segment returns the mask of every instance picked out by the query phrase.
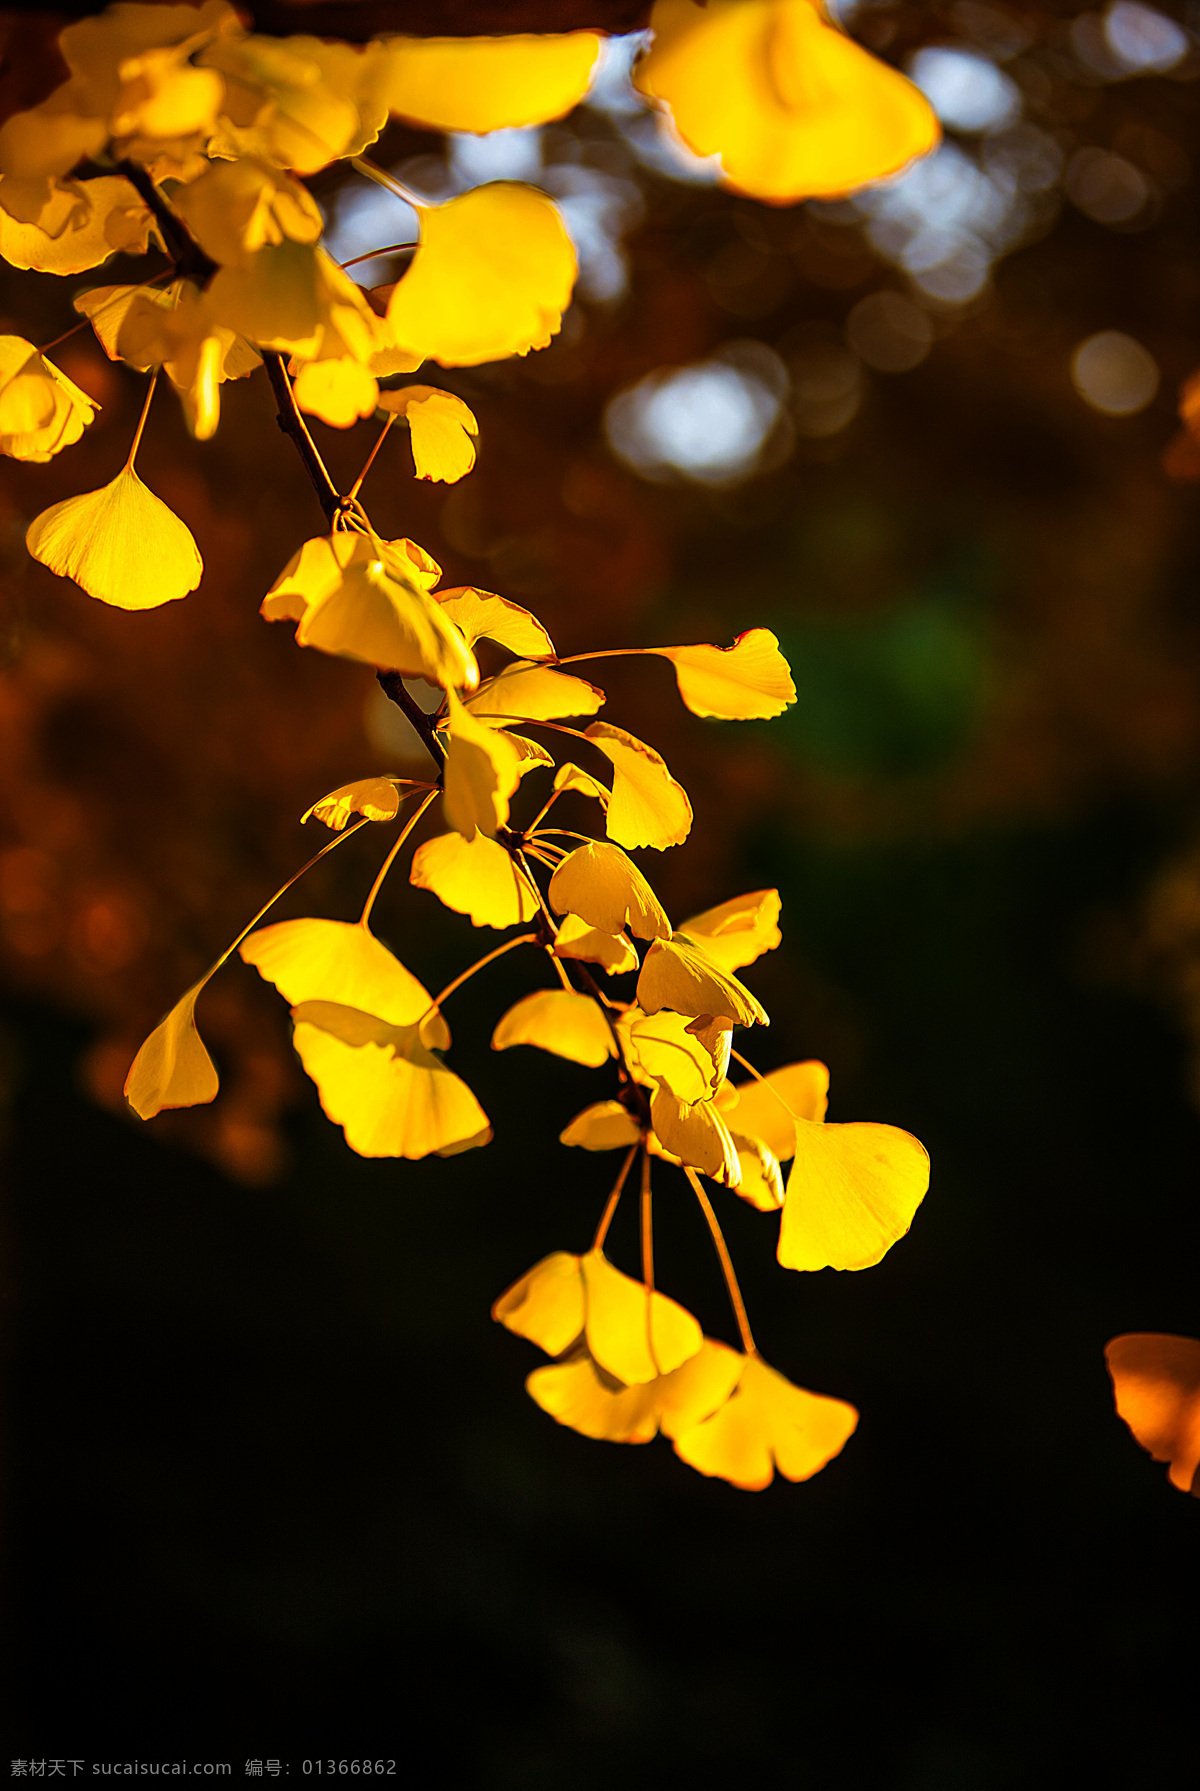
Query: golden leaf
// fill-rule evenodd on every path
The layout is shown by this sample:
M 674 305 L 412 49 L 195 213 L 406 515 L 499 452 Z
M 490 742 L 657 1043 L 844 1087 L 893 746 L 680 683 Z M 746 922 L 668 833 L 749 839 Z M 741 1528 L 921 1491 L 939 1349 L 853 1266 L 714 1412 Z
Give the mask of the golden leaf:
M 559 767 L 554 780 L 555 791 L 575 792 L 600 801 L 603 807 L 607 808 L 611 794 L 608 788 L 591 775 L 572 763 L 566 762 Z
M 778 924 L 781 904 L 777 890 L 762 890 L 733 899 L 682 922 L 678 930 L 727 971 L 733 972 L 752 963 L 765 952 L 779 947 L 782 937 Z
M 456 587 L 437 594 L 449 618 L 459 627 L 471 648 L 479 638 L 487 638 L 529 661 L 554 658 L 553 644 L 540 621 L 527 610 L 497 595 L 470 587 Z
M 610 839 L 627 848 L 647 846 L 660 850 L 683 842 L 690 830 L 694 813 L 684 788 L 673 778 L 660 754 L 621 728 L 599 721 L 585 729 L 585 736 L 614 765 L 614 781 L 606 812 L 606 828 Z
M 145 254 L 153 217 L 125 177 L 111 176 L 61 182 L 45 176 L 31 180 L 0 179 L 0 254 L 14 267 L 67 276 L 97 267 L 114 253 Z
M 447 692 L 448 718 L 443 737 L 447 746 L 444 776 L 444 806 L 447 820 L 469 841 L 477 830 L 492 835 L 507 823 L 510 799 L 520 780 L 520 761 L 517 751 L 502 733 L 477 721 L 459 701 L 452 691 Z
M 219 1088 L 217 1072 L 195 1026 L 194 1010 L 197 997 L 204 986 L 203 981 L 187 992 L 141 1046 L 129 1071 L 124 1088 L 125 1097 L 138 1116 L 146 1121 L 162 1110 L 204 1104 L 213 1101 Z
M 827 1124 L 797 1120 L 795 1158 L 786 1189 L 777 1254 L 781 1266 L 798 1270 L 836 1269 L 857 1270 L 874 1266 L 907 1231 L 929 1185 L 929 1158 L 922 1145 L 910 1134 L 895 1127 L 871 1123 Z
M 474 925 L 504 929 L 530 920 L 539 911 L 535 894 L 506 850 L 482 831 L 467 840 L 456 830 L 425 841 L 414 854 L 409 881 L 416 887 L 428 889 L 448 908 L 467 915 Z
M 1126 1334 L 1113 1338 L 1106 1346 L 1105 1357 L 1113 1385 L 1116 1409 L 1140 1445 L 1157 1461 L 1170 1462 L 1169 1481 L 1177 1488 L 1200 1498 L 1200 1340 L 1171 1334 Z
M 363 925 L 316 918 L 305 918 L 277 923 L 252 933 L 239 948 L 241 957 L 277 988 L 284 999 L 293 1007 L 312 1001 L 333 1003 L 374 1015 L 384 1024 L 405 1027 L 430 1014 L 430 995 L 416 977 Z M 427 1043 L 441 1049 L 450 1045 L 449 1033 L 439 1013 L 431 1016 L 422 1028 Z
M 676 934 L 671 940 L 655 939 L 646 953 L 637 987 L 637 1002 L 646 1014 L 656 1014 L 663 1006 L 689 1016 L 723 1016 L 740 1025 L 770 1024 L 765 1011 L 748 989 L 687 940 Z
M 599 1365 L 627 1385 L 647 1382 L 680 1366 L 700 1349 L 703 1339 L 697 1320 L 676 1302 L 615 1269 L 600 1250 L 593 1249 L 579 1259 L 585 1294 L 585 1337 L 589 1351 Z
M 373 1014 L 327 1000 L 309 1000 L 293 1008 L 294 1043 L 304 1067 L 317 1086 L 323 1110 L 330 1119 L 342 1126 L 348 1145 L 361 1156 L 417 1159 L 433 1153 L 448 1155 L 487 1143 L 492 1127 L 470 1088 L 429 1050 L 419 1025 L 392 1025 Z
M 113 606 L 129 610 L 146 610 L 184 597 L 199 584 L 204 564 L 189 529 L 144 483 L 128 464 L 107 487 L 56 503 L 33 520 L 25 536 L 30 554 L 58 575 L 72 578 L 86 593 Z
M 185 222 L 191 235 L 213 260 L 226 267 L 252 265 L 255 252 L 264 247 L 290 241 L 315 245 L 324 228 L 320 209 L 306 188 L 287 173 L 249 155 L 235 161 L 211 163 L 199 178 L 180 187 L 173 195 L 172 205 Z
M 725 1084 L 716 1098 L 732 1129 L 762 1141 L 780 1161 L 787 1161 L 796 1153 L 796 1118 L 819 1123 L 825 1119 L 830 1074 L 824 1064 L 810 1059 L 773 1070 L 764 1077 L 736 1085 Z
M 518 660 L 494 677 L 484 681 L 468 700 L 467 707 L 476 719 L 519 720 L 546 720 L 594 714 L 605 701 L 605 693 L 585 680 L 560 672 L 549 667 Z
M 839 1453 L 857 1426 L 858 1414 L 850 1404 L 796 1387 L 755 1355 L 747 1355 L 734 1388 L 716 1411 L 695 1426 L 663 1423 L 664 1432 L 674 1438 L 675 1454 L 701 1473 L 726 1479 L 743 1490 L 760 1490 L 771 1483 L 776 1466 L 785 1479 L 800 1481 L 810 1478 Z
M 611 1031 L 597 1003 L 586 995 L 560 988 L 534 992 L 522 998 L 504 1015 L 494 1030 L 491 1042 L 493 1050 L 502 1050 L 521 1044 L 532 1045 L 588 1067 L 599 1067 L 616 1053 Z
M 591 841 L 568 855 L 556 870 L 549 885 L 549 901 L 556 914 L 573 913 L 601 932 L 618 934 L 625 928 L 642 939 L 670 939 L 670 922 L 651 888 L 634 863 L 617 846 Z
M 546 345 L 560 328 L 562 315 L 569 303 L 576 273 L 575 252 L 555 205 L 536 189 L 516 182 L 497 182 L 473 189 L 439 207 L 419 208 L 420 241 L 413 261 L 388 300 L 387 322 L 396 343 L 409 353 L 445 366 L 468 366 L 518 355 Z
M 334 831 L 343 831 L 353 814 L 360 814 L 373 822 L 385 822 L 396 817 L 402 798 L 395 780 L 387 777 L 375 777 L 354 782 L 340 787 L 311 806 L 301 817 L 302 825 L 314 816 Z
M 641 92 L 667 105 L 683 141 L 699 156 L 720 155 L 726 185 L 773 204 L 840 195 L 898 172 L 937 145 L 941 132 L 929 103 L 912 83 L 841 33 L 814 0 L 656 0 L 651 17 L 655 40 L 634 75 Z
M 23 338 L 0 335 L 0 452 L 20 460 L 44 464 L 65 447 L 77 442 L 99 406 Z
M 759 627 L 740 634 L 728 649 L 705 644 L 651 650 L 673 663 L 681 699 L 692 712 L 706 718 L 747 720 L 777 718 L 797 697 L 789 666 L 780 650 L 777 638 L 769 629 Z
M 462 637 L 424 586 L 424 576 L 405 551 L 412 543 L 380 543 L 370 536 L 344 532 L 308 540 L 289 562 L 264 599 L 260 612 L 269 620 L 297 620 L 297 643 L 426 679 L 443 687 L 475 685 L 479 668 Z
M 618 1025 L 634 1075 L 652 1089 L 661 1078 L 680 1100 L 694 1102 L 711 1098 L 720 1080 L 715 1074 L 713 1061 L 702 1043 L 687 1032 L 688 1022 L 685 1016 L 666 1010 L 651 1016 L 634 1007 L 620 1017 Z
M 335 358 L 304 362 L 297 370 L 293 388 L 297 404 L 302 411 L 315 415 L 331 427 L 348 428 L 374 413 L 379 400 L 377 381 L 372 373 L 357 360 L 348 355 Z
M 567 914 L 553 943 L 555 955 L 563 960 L 578 960 L 599 964 L 609 976 L 635 971 L 639 963 L 635 947 L 624 933 L 612 934 L 590 927 L 577 915 Z
M 474 467 L 476 456 L 474 439 L 479 433 L 477 420 L 467 405 L 453 394 L 425 385 L 414 385 L 380 394 L 378 407 L 403 419 L 409 427 L 416 476 L 421 479 L 456 483 Z
M 711 1099 L 688 1102 L 679 1099 L 661 1079 L 651 1103 L 651 1123 L 659 1141 L 671 1155 L 724 1185 L 736 1190 L 740 1186 L 741 1173 L 738 1155 L 724 1121 Z
M 545 1257 L 497 1299 L 492 1308 L 492 1317 L 515 1334 L 527 1338 L 552 1355 L 559 1355 L 582 1334 L 584 1323 L 584 1291 L 579 1256 L 559 1251 Z
M 594 1151 L 627 1148 L 640 1140 L 641 1132 L 636 1122 L 625 1107 L 617 1101 L 611 1100 L 594 1104 L 585 1109 L 564 1129 L 558 1141 L 564 1145 Z
M 740 1180 L 736 1191 L 743 1200 L 760 1211 L 777 1211 L 783 1206 L 784 1194 L 783 1178 L 778 1158 L 760 1139 L 744 1135 L 735 1125 L 728 1129 L 738 1159 Z
M 557 35 L 507 35 L 502 37 L 422 38 L 395 36 L 381 40 L 387 63 L 378 90 L 394 114 L 431 129 L 480 133 L 542 123 L 564 116 L 585 96 L 600 45 L 600 35 L 587 30 Z
M 557 1421 L 590 1438 L 635 1444 L 649 1442 L 661 1426 L 665 1435 L 694 1426 L 724 1402 L 741 1372 L 742 1358 L 735 1352 L 705 1337 L 699 1351 L 673 1371 L 641 1385 L 627 1386 L 599 1367 L 586 1348 L 579 1348 L 563 1361 L 536 1370 L 526 1379 L 526 1389 L 537 1404 Z

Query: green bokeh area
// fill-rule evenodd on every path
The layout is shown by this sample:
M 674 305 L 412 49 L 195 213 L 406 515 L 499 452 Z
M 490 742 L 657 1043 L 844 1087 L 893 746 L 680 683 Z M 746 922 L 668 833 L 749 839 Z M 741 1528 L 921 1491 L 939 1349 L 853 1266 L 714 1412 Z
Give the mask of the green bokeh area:
M 171 1750 L 234 1757 L 391 1754 L 466 1783 L 506 1787 L 737 1780 L 916 1788 L 1156 1782 L 1189 1769 L 1197 1515 L 1114 1419 L 1100 1351 L 1125 1328 L 1194 1329 L 1200 1210 L 1193 1194 L 1200 1124 L 1182 1100 L 1180 1042 L 1145 1004 L 1091 984 L 1075 964 L 1081 914 L 1126 899 L 1162 845 L 1142 815 L 1117 806 L 1071 828 L 1005 831 L 943 847 L 819 847 L 781 831 L 756 840 L 754 869 L 778 877 L 796 941 L 866 1024 L 860 1062 L 839 1069 L 836 1029 L 778 1041 L 831 1057 L 837 1117 L 865 1114 L 910 1125 L 931 1147 L 934 1185 L 909 1237 L 871 1274 L 785 1277 L 772 1261 L 772 1222 L 725 1196 L 722 1206 L 765 1354 L 801 1382 L 855 1400 L 863 1423 L 842 1457 L 810 1484 L 745 1495 L 691 1473 L 667 1449 L 594 1445 L 552 1424 L 520 1391 L 537 1352 L 488 1322 L 488 1302 L 548 1247 L 582 1248 L 604 1194 L 608 1166 L 547 1142 L 594 1088 L 586 1072 L 521 1052 L 461 1060 L 500 1122 L 486 1157 L 406 1165 L 357 1161 L 313 1111 L 297 1122 L 296 1172 L 286 1186 L 250 1193 L 70 1095 L 78 1034 L 41 1014 L 13 1014 L 12 1218 L 21 1284 L 14 1386 L 17 1635 L 28 1727 L 60 1753 Z M 675 1177 L 664 1176 L 658 1224 L 659 1272 L 717 1335 L 732 1336 L 708 1242 Z M 633 1213 L 613 1230 L 614 1260 L 634 1268 Z

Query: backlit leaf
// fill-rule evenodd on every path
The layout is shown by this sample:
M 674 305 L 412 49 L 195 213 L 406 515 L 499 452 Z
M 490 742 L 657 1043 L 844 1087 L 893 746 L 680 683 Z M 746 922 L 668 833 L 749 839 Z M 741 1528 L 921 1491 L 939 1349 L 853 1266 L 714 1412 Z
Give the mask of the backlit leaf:
M 191 532 L 167 505 L 145 486 L 132 466 L 127 466 L 104 488 L 61 501 L 38 515 L 25 533 L 30 554 L 58 575 L 71 578 L 90 595 L 110 605 L 127 610 L 147 610 L 184 597 L 199 584 L 204 566 Z
M 520 756 L 504 734 L 476 721 L 451 691 L 447 693 L 448 719 L 443 736 L 446 746 L 444 806 L 447 819 L 468 841 L 478 830 L 491 836 L 508 821 L 510 799 L 520 781 Z
M 734 972 L 752 963 L 765 952 L 777 948 L 783 938 L 778 925 L 781 903 L 777 890 L 762 890 L 733 899 L 682 922 L 678 930 L 729 972 Z
M 414 385 L 379 394 L 379 408 L 404 420 L 409 428 L 415 469 L 418 478 L 449 483 L 458 481 L 473 468 L 476 456 L 474 441 L 480 431 L 475 416 L 466 404 L 454 395 L 430 386 Z
M 125 1098 L 140 1118 L 147 1120 L 164 1109 L 188 1107 L 213 1101 L 218 1091 L 218 1074 L 196 1028 L 194 1014 L 195 1002 L 204 984 L 200 983 L 187 992 L 141 1046 L 129 1071 L 124 1088 Z
M 894 1127 L 876 1124 L 820 1124 L 804 1119 L 797 1121 L 795 1158 L 786 1189 L 777 1255 L 782 1266 L 798 1270 L 837 1269 L 857 1270 L 874 1266 L 908 1230 L 929 1184 L 929 1159 L 922 1145 L 911 1134 Z
M 473 189 L 439 207 L 419 208 L 421 239 L 412 263 L 394 290 L 388 304 L 387 323 L 397 344 L 412 354 L 452 368 L 501 359 L 546 346 L 559 329 L 577 275 L 575 252 L 555 205 L 536 189 L 516 182 L 497 182 Z
M 470 587 L 457 587 L 436 594 L 450 619 L 461 629 L 469 646 L 473 647 L 478 639 L 487 638 L 525 659 L 532 661 L 554 658 L 553 644 L 541 623 L 527 610 L 502 597 Z
M 536 897 L 508 853 L 498 842 L 481 832 L 467 840 L 456 830 L 425 841 L 414 854 L 410 875 L 412 885 L 430 890 L 450 909 L 467 915 L 474 925 L 504 929 L 530 920 L 539 912 Z
M 687 1016 L 724 1016 L 740 1025 L 770 1024 L 765 1011 L 748 989 L 683 937 L 677 935 L 667 942 L 657 938 L 646 952 L 637 988 L 638 1005 L 649 1015 L 667 1007 Z
M 626 848 L 648 846 L 660 850 L 683 842 L 692 826 L 692 808 L 685 790 L 671 775 L 661 755 L 623 729 L 598 721 L 585 730 L 586 737 L 614 766 L 613 788 L 607 807 L 606 829 L 610 838 Z
M 625 928 L 642 939 L 669 939 L 671 925 L 655 894 L 634 863 L 619 848 L 605 843 L 591 842 L 571 852 L 556 870 L 549 885 L 549 901 L 556 914 L 574 913 L 599 931 L 618 934 Z
M 495 1028 L 491 1041 L 493 1050 L 501 1050 L 522 1044 L 531 1045 L 590 1067 L 598 1067 L 616 1054 L 612 1034 L 597 1003 L 588 996 L 560 988 L 534 992 L 522 998 L 506 1013 Z
M 381 43 L 386 61 L 378 90 L 394 114 L 431 129 L 480 133 L 541 123 L 559 118 L 572 109 L 585 95 L 601 42 L 598 33 L 579 31 L 558 35 L 443 38 L 386 37 Z
M 634 75 L 641 92 L 668 105 L 682 139 L 698 156 L 720 154 L 726 185 L 773 203 L 841 195 L 895 173 L 936 145 L 941 133 L 930 105 L 914 85 L 835 28 L 816 0 L 656 0 L 651 17 L 655 39 Z
M 1104 1351 L 1114 1390 L 1116 1409 L 1139 1443 L 1157 1461 L 1170 1462 L 1169 1480 L 1180 1490 L 1200 1497 L 1200 1339 L 1168 1334 L 1127 1334 L 1111 1339 Z
M 760 1490 L 771 1483 L 775 1469 L 792 1482 L 808 1479 L 839 1453 L 857 1426 L 858 1414 L 850 1404 L 796 1387 L 755 1355 L 745 1356 L 740 1377 L 724 1403 L 710 1416 L 693 1426 L 663 1424 L 664 1432 L 673 1436 L 676 1455 L 701 1473 L 726 1479 L 743 1490 Z
M 767 628 L 754 628 L 738 636 L 731 647 L 723 649 L 705 644 L 651 650 L 673 663 L 681 699 L 692 712 L 702 717 L 722 719 L 769 719 L 779 716 L 797 697 L 788 663 L 780 651 L 777 637 Z

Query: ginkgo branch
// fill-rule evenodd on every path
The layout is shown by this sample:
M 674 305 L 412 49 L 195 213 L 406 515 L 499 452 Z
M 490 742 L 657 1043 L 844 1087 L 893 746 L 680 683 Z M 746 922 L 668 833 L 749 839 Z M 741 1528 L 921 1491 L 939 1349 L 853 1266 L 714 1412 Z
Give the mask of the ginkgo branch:
M 615 1183 L 604 1208 L 591 1245 L 592 1250 L 600 1250 L 605 1240 L 635 1156 L 641 1147 L 639 1143 L 635 1143 L 630 1148 L 623 1162 Z
M 740 1288 L 724 1236 L 715 1213 L 694 1169 L 685 1163 L 684 1172 L 691 1185 L 708 1224 L 721 1265 L 734 1315 L 745 1352 L 749 1355 L 756 1355 L 757 1351 Z

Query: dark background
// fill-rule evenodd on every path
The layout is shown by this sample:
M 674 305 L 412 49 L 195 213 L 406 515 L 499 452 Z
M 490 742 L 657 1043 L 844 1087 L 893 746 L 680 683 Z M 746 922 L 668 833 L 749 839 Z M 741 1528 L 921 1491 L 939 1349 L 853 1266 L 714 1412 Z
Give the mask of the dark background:
M 22 560 L 22 529 L 41 506 L 112 476 L 143 390 L 76 338 L 61 363 L 107 406 L 84 443 L 45 469 L 8 464 L 4 498 L 3 809 L 7 1510 L 13 1757 L 214 1758 L 397 1757 L 399 1772 L 504 1787 L 723 1780 L 928 1788 L 1187 1782 L 1195 1760 L 1197 1514 L 1115 1419 L 1101 1350 L 1116 1331 L 1200 1329 L 1194 1019 L 1200 898 L 1195 859 L 1200 692 L 1195 488 L 1172 419 L 1176 387 L 1200 356 L 1194 190 L 1179 183 L 1137 227 L 1110 229 L 1065 202 L 971 305 L 938 312 L 931 355 L 910 374 L 874 376 L 855 421 L 831 438 L 800 438 L 757 478 L 727 491 L 642 481 L 605 448 L 600 416 L 614 390 L 747 337 L 778 346 L 902 278 L 866 245 L 831 255 L 826 225 L 636 169 L 644 215 L 627 230 L 630 288 L 610 304 L 580 303 L 560 342 L 530 362 L 445 376 L 481 418 L 480 466 L 460 488 L 411 487 L 400 451 L 367 491 L 379 527 L 420 539 L 448 571 L 534 606 L 564 651 L 776 629 L 794 665 L 801 701 L 776 725 L 717 726 L 681 712 L 664 666 L 614 662 L 608 714 L 658 744 L 696 804 L 693 839 L 646 868 L 676 916 L 767 883 L 783 892 L 785 946 L 746 975 L 773 1013 L 759 1067 L 817 1055 L 833 1069 L 832 1117 L 902 1123 L 929 1146 L 934 1182 L 909 1237 L 869 1274 L 789 1277 L 774 1264 L 772 1222 L 726 1198 L 722 1208 L 764 1356 L 799 1383 L 854 1401 L 863 1418 L 844 1454 L 809 1484 L 746 1494 L 696 1476 L 667 1449 L 595 1445 L 553 1425 L 520 1391 L 536 1352 L 489 1322 L 490 1301 L 544 1252 L 587 1245 L 611 1167 L 553 1142 L 599 1077 L 525 1052 L 489 1053 L 493 1022 L 528 985 L 510 958 L 457 1000 L 455 1061 L 497 1123 L 488 1151 L 410 1165 L 354 1158 L 287 1055 L 284 1011 L 248 969 L 229 967 L 199 1009 L 225 1083 L 215 1107 L 141 1126 L 120 1110 L 119 1087 L 137 1040 L 309 850 L 294 818 L 324 789 L 383 766 L 362 732 L 368 673 L 298 651 L 254 614 L 263 590 L 319 516 L 256 380 L 226 390 L 223 430 L 199 450 L 165 401 L 150 420 L 151 480 L 195 530 L 209 569 L 196 596 L 143 617 L 108 612 Z M 1045 127 L 1100 146 L 1151 126 L 1190 159 L 1198 151 L 1195 83 L 1068 79 L 1060 24 L 1042 16 L 1030 58 L 1059 56 Z M 1105 327 L 1132 333 L 1160 362 L 1161 396 L 1129 420 L 1090 411 L 1070 387 L 1071 350 Z M 399 882 L 380 899 L 378 929 L 431 988 L 492 943 Z M 659 1277 L 719 1336 L 733 1338 L 708 1240 L 667 1171 L 658 1200 Z M 383 848 L 369 834 L 338 854 L 279 913 L 353 916 Z M 72 321 L 56 281 L 7 274 L 4 327 L 44 342 Z M 788 271 L 765 311 L 712 269 L 720 251 L 744 242 Z M 962 33 L 947 12 L 881 8 L 890 52 Z M 366 449 L 323 432 L 337 470 L 351 478 Z M 387 157 L 440 154 L 439 142 L 396 130 Z M 632 1214 L 619 1216 L 611 1254 L 633 1267 Z M 611 129 L 589 111 L 568 127 L 584 142 Z

